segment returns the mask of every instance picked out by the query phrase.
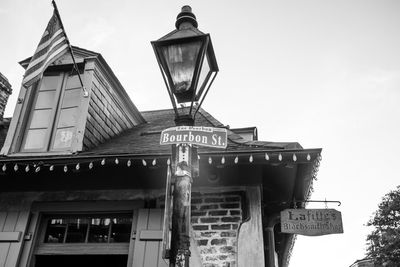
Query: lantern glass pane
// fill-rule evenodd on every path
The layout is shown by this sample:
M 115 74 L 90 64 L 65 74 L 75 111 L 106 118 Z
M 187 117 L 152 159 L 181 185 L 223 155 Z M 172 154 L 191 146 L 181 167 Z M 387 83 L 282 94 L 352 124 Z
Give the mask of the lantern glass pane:
M 204 88 L 207 83 L 207 81 L 209 78 L 210 68 L 209 61 L 207 55 L 205 55 L 205 60 L 203 60 L 203 62 L 200 74 L 199 75 L 198 86 L 200 89 L 198 90 L 199 94 L 201 94 Z M 201 95 L 197 95 L 195 100 L 199 100 L 200 96 Z
M 167 64 L 168 68 L 173 84 L 173 92 L 176 94 L 181 94 L 186 92 L 191 89 L 192 81 L 201 45 L 200 40 L 195 42 L 191 42 L 179 44 L 175 44 L 167 46 L 162 47 L 162 52 Z

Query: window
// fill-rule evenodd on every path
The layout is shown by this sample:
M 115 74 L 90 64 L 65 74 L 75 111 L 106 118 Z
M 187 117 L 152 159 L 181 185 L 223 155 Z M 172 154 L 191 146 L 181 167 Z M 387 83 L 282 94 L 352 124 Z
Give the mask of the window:
M 33 85 L 32 100 L 27 110 L 27 114 L 28 118 L 22 140 L 20 151 L 25 152 L 63 151 L 71 148 L 72 142 L 75 135 L 76 125 L 78 120 L 80 99 L 82 91 L 78 75 L 67 72 L 47 72 L 35 88 Z
M 113 243 L 130 242 L 130 237 L 132 222 L 132 214 L 94 214 L 90 216 L 55 216 L 47 218 L 47 222 L 45 234 L 43 242 L 46 243 Z
M 135 212 L 107 213 L 109 212 L 88 212 L 75 214 L 54 214 L 42 215 L 40 230 L 34 252 L 34 266 L 93 266 L 91 263 L 98 261 L 98 266 L 127 266 L 129 250 L 133 245 L 132 233 L 135 232 L 134 216 Z M 88 265 L 82 265 L 82 262 L 88 262 Z

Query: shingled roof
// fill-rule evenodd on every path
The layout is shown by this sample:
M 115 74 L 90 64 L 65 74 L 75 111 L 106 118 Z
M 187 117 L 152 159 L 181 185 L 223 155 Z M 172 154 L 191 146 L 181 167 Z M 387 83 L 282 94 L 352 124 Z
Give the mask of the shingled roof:
M 170 154 L 170 146 L 160 146 L 160 135 L 162 130 L 175 126 L 174 117 L 174 112 L 171 108 L 167 110 L 157 110 L 141 112 L 147 123 L 136 126 L 131 129 L 91 150 L 80 153 L 81 155 L 86 154 L 98 154 L 102 155 L 113 154 L 128 154 L 155 155 Z M 228 146 L 225 152 L 231 151 L 231 152 L 248 150 L 283 149 L 303 149 L 297 142 L 287 143 L 266 142 L 258 141 L 250 141 L 243 139 L 240 135 L 236 134 L 228 129 Z M 209 127 L 226 127 L 203 109 L 201 109 L 196 117 L 195 125 Z M 206 152 L 221 151 L 220 149 L 206 148 L 200 148 L 199 152 Z

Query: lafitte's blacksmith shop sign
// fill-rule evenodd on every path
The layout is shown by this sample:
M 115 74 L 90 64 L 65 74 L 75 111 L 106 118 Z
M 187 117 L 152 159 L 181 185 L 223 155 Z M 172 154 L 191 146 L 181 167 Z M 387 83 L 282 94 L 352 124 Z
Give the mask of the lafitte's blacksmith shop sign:
M 179 127 L 174 127 L 163 130 L 161 134 L 160 143 L 161 145 L 176 144 L 185 143 L 217 148 L 227 148 L 227 130 L 223 128 L 206 127 L 186 126 L 177 126 Z
M 302 235 L 311 236 L 318 236 L 322 235 L 343 233 L 343 227 L 341 213 L 334 209 L 287 209 L 281 212 L 281 232 L 286 233 L 298 234 Z

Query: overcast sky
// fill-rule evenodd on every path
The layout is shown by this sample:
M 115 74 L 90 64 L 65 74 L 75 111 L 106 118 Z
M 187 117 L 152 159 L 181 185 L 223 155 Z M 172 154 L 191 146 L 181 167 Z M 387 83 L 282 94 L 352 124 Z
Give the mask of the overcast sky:
M 343 212 L 344 234 L 319 237 L 298 237 L 291 260 L 291 267 L 348 266 L 356 260 L 364 257 L 366 235 L 370 230 L 365 225 L 376 209 L 383 195 L 400 183 L 398 168 L 400 157 L 400 1 L 339 0 L 325 1 L 236 1 L 232 0 L 166 1 L 98 1 L 58 0 L 57 4 L 71 44 L 101 53 L 118 77 L 139 110 L 170 108 L 171 106 L 150 42 L 173 30 L 176 16 L 184 4 L 191 5 L 199 23 L 199 29 L 211 35 L 220 71 L 203 105 L 205 109 L 223 123 L 235 127 L 258 126 L 260 141 L 297 141 L 305 148 L 323 148 L 321 165 L 312 199 L 341 200 L 342 206 L 328 205 Z M 14 91 L 4 115 L 12 116 L 24 71 L 17 63 L 33 54 L 53 11 L 50 0 L 0 0 L 0 71 L 9 79 Z M 309 207 L 325 208 L 323 204 Z

